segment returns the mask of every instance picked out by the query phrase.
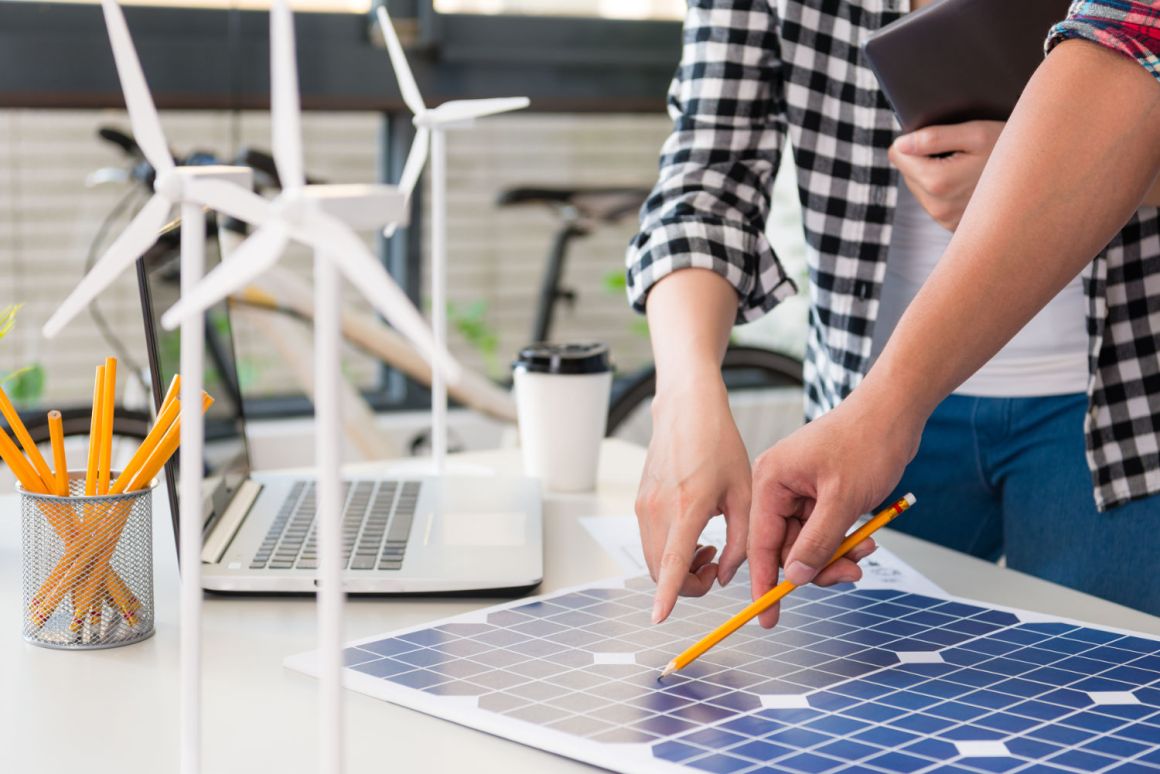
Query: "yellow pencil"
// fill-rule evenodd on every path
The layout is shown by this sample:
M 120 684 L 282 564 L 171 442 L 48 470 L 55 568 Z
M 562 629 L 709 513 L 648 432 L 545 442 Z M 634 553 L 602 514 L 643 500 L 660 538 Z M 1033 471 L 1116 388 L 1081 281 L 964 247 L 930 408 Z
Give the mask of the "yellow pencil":
M 55 495 L 60 496 L 67 496 L 69 492 L 69 486 L 68 467 L 64 439 L 62 415 L 60 411 L 54 410 L 48 413 L 47 418 L 49 427 L 55 477 Z
M 111 474 L 112 441 L 117 371 L 117 361 L 115 357 L 108 357 L 105 363 L 105 375 L 102 396 L 100 436 L 101 440 L 98 459 L 98 493 L 102 495 L 108 494 Z
M 89 444 L 85 483 L 85 496 L 92 496 L 97 494 L 97 474 L 98 470 L 101 435 L 101 424 L 105 367 L 101 365 L 96 367 L 89 438 Z
M 31 492 L 41 494 L 48 494 L 49 490 L 6 432 L 0 427 L 0 457 L 10 468 L 22 487 Z
M 684 668 L 745 624 L 772 606 L 797 587 L 787 580 L 782 582 L 747 606 L 705 637 L 670 661 L 661 672 L 660 679 Z M 845 539 L 826 565 L 832 564 L 877 530 L 891 521 L 915 503 L 914 494 L 908 494 L 869 520 Z
M 0 388 L 0 411 L 8 423 L 10 430 L 23 449 L 37 475 L 42 480 L 48 492 L 53 489 L 53 474 L 20 418 L 15 408 L 2 388 Z

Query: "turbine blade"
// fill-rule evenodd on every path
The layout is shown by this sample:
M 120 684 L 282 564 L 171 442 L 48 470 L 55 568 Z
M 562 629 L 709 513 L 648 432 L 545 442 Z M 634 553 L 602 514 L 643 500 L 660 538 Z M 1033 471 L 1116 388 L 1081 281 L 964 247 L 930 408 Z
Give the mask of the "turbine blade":
M 148 161 L 159 174 L 174 169 L 174 162 L 163 133 L 156 110 L 122 11 L 116 0 L 102 0 L 102 6 L 115 61 L 136 141 Z
M 202 313 L 231 294 L 242 289 L 277 262 L 289 241 L 289 235 L 285 223 L 275 219 L 262 226 L 239 247 L 229 261 L 218 265 L 162 316 L 162 326 L 169 330 L 175 329 L 184 321 Z
M 274 0 L 270 13 L 271 47 L 271 81 L 272 143 L 276 166 L 284 189 L 302 188 L 305 184 L 298 77 L 293 16 L 286 0 Z
M 404 101 L 412 113 L 417 116 L 426 113 L 425 105 L 399 38 L 384 4 L 379 5 L 376 11 L 378 19 L 401 93 Z
M 402 173 L 398 187 L 405 195 L 409 206 L 412 195 L 425 167 L 427 162 L 430 142 L 430 130 L 424 127 L 419 127 L 416 134 Z M 386 238 L 391 238 L 399 227 L 400 223 L 390 223 L 383 229 L 383 233 Z
M 530 101 L 524 97 L 504 98 L 473 100 L 460 100 L 447 102 L 428 112 L 428 119 L 431 124 L 451 124 L 523 109 L 530 105 Z
M 255 226 L 261 226 L 269 220 L 271 212 L 271 203 L 259 195 L 239 185 L 221 180 L 195 178 L 186 183 L 185 193 L 186 198 L 203 206 Z
M 382 265 L 370 253 L 359 237 L 344 224 L 332 216 L 316 213 L 308 222 L 305 236 L 313 248 L 322 251 L 327 259 L 335 261 L 339 269 L 384 318 L 415 345 L 420 354 L 434 367 L 443 372 L 450 384 L 457 384 L 461 374 L 461 367 L 452 355 L 444 349 L 437 349 L 433 334 L 427 323 L 405 294 L 395 283 Z
M 44 325 L 43 332 L 47 338 L 53 338 L 94 299 L 156 242 L 158 233 L 166 223 L 172 206 L 170 202 L 156 193 L 136 215 L 123 232 L 108 248 L 91 270 Z

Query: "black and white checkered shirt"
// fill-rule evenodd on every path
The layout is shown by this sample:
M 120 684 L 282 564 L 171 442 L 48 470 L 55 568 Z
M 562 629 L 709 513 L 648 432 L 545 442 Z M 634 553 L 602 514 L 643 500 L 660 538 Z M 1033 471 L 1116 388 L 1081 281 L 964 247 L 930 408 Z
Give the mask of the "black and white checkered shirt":
M 669 273 L 687 267 L 709 268 L 729 280 L 739 294 L 738 322 L 755 320 L 795 291 L 764 235 L 772 185 L 787 136 L 792 144 L 803 211 L 810 280 L 810 329 L 805 361 L 807 419 L 831 409 L 856 387 L 867 368 L 900 181 L 886 154 L 900 129 L 872 71 L 863 63 L 858 46 L 867 35 L 904 14 L 906 0 L 778 0 L 689 0 L 682 59 L 667 100 L 675 128 L 662 150 L 659 181 L 642 211 L 642 224 L 628 251 L 628 290 L 633 306 L 642 312 L 648 290 Z M 1101 510 L 1160 491 L 1160 212 L 1143 207 L 1094 263 L 1086 284 L 1090 341 L 1090 406 L 1084 428 L 1096 503 Z

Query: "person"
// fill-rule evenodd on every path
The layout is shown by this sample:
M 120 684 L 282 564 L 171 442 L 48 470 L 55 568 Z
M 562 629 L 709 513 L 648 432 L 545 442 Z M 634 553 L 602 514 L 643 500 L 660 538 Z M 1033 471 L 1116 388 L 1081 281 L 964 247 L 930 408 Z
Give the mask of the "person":
M 1146 274 L 1160 266 L 1160 213 L 1142 203 L 1157 122 L 1141 95 L 1139 63 L 1084 42 L 1063 42 L 1045 64 L 1009 125 L 979 122 L 930 128 L 899 138 L 893 115 L 857 50 L 862 36 L 899 16 L 894 2 L 849 2 L 818 9 L 792 0 L 774 7 L 763 0 L 700 0 L 689 4 L 683 57 L 668 98 L 675 128 L 662 152 L 661 173 L 628 254 L 629 298 L 648 315 L 658 374 L 653 433 L 636 502 L 644 552 L 658 586 L 653 619 L 667 618 L 680 594 L 704 594 L 714 582 L 729 583 L 748 553 L 755 596 L 771 586 L 782 563 L 790 579 L 828 583 L 858 578 L 857 561 L 874 548 L 869 540 L 825 572 L 818 571 L 854 518 L 885 498 L 912 456 L 903 484 L 916 490 L 923 507 L 896 522 L 907 531 L 984 557 L 1005 551 L 1009 566 L 1144 607 L 1153 592 L 1099 577 L 1110 568 L 1150 561 L 1148 512 L 1160 508 L 1155 435 L 1138 405 L 1155 373 L 1156 302 L 1145 301 Z M 795 290 L 763 236 L 771 185 L 787 135 L 794 148 L 810 271 L 810 329 L 805 365 L 807 426 L 750 464 L 728 408 L 719 367 L 732 322 L 757 318 Z M 1124 41 L 1106 22 L 1155 29 L 1156 5 L 1117 2 L 1086 14 L 1080 3 L 1054 36 Z M 696 539 L 714 514 L 725 515 L 728 539 L 719 559 Z M 905 361 L 904 332 L 922 339 L 930 378 Z M 1136 88 L 1086 91 L 1114 71 Z M 1116 128 L 1070 158 L 1067 143 Z M 980 253 L 982 234 L 990 234 L 988 262 L 955 257 Z M 971 195 L 999 177 L 1004 194 Z M 1053 82 L 1079 75 L 1074 98 Z M 966 203 L 981 198 L 995 200 L 983 215 Z M 1077 265 L 1061 260 L 1063 250 L 1083 253 Z M 1114 551 L 1091 551 L 1093 534 Z M 1083 213 L 1092 202 L 1104 207 L 1104 217 Z M 981 369 L 961 393 L 944 397 Z M 761 618 L 766 626 L 776 623 L 776 608 Z M 1139 60 L 1156 68 L 1142 43 Z M 986 163 L 1003 146 L 1003 163 Z M 1041 176 L 1049 150 L 1054 168 Z

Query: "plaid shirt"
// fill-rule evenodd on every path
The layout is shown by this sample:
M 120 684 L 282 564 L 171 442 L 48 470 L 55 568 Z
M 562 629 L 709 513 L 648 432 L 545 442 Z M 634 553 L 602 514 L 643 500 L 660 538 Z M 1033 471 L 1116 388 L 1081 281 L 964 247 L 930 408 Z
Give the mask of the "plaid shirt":
M 900 129 L 872 71 L 862 61 L 858 44 L 870 33 L 902 16 L 907 0 L 824 1 L 690 0 L 684 31 L 684 51 L 667 100 L 675 128 L 662 149 L 659 182 L 643 208 L 641 229 L 628 250 L 628 293 L 635 308 L 642 312 L 649 288 L 673 271 L 690 267 L 711 269 L 731 282 L 739 296 L 738 322 L 753 321 L 795 291 L 764 235 L 772 184 L 787 136 L 792 143 L 803 215 L 809 273 L 810 329 L 805 358 L 806 416 L 811 420 L 838 404 L 861 380 L 867 368 L 900 179 L 886 152 Z M 1142 207 L 1085 274 L 1090 342 L 1090 408 L 1084 425 L 1097 506 L 1102 510 L 1160 490 L 1160 212 Z M 1150 10 L 1144 3 L 1108 0 L 1104 4 Z M 1073 8 L 1075 30 L 1085 29 Z

